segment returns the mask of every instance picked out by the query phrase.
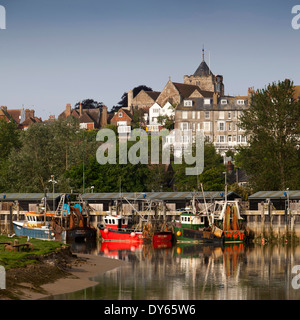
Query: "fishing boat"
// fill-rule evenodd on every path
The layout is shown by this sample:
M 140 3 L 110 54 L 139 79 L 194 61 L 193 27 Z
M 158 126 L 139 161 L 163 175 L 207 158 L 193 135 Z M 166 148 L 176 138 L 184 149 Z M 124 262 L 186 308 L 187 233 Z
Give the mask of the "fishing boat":
M 72 202 L 70 195 L 62 194 L 59 204 L 55 212 L 53 219 L 53 229 L 55 233 L 56 240 L 64 242 L 81 241 L 87 241 L 96 239 L 96 228 L 92 227 L 90 223 L 89 215 L 87 206 L 82 199 L 80 194 L 72 194 L 72 197 L 77 197 Z
M 239 206 L 237 201 L 229 201 L 216 201 L 214 209 L 212 212 L 202 213 L 204 212 L 199 213 L 192 211 L 183 211 L 180 215 L 180 221 L 176 222 L 173 222 L 173 226 L 175 237 L 178 242 L 191 241 L 197 242 L 212 243 L 241 242 L 245 241 L 245 231 L 240 226 L 242 219 L 239 210 Z
M 98 225 L 98 229 L 100 230 L 101 237 L 103 241 L 131 241 L 146 242 L 168 242 L 173 240 L 173 235 L 172 230 L 168 230 L 165 221 L 158 221 L 155 213 L 153 218 L 152 212 L 158 213 L 157 212 L 158 203 L 148 199 L 145 199 L 145 194 L 143 194 L 143 200 L 144 202 L 142 206 L 145 210 L 141 211 L 137 210 L 128 199 L 120 194 L 120 198 L 116 202 L 116 215 L 108 215 L 104 217 L 104 223 Z M 122 211 L 122 206 L 120 206 L 122 200 L 126 202 L 126 204 L 130 205 L 132 209 L 132 215 L 125 215 Z M 124 214 L 118 214 L 118 212 L 122 213 Z M 134 201 L 136 199 L 130 199 Z
M 239 202 L 234 200 L 232 201 L 224 200 L 226 201 L 215 201 L 215 207 L 213 217 L 213 224 L 219 228 L 223 230 L 224 238 L 224 242 L 243 242 L 246 240 L 246 236 L 245 231 L 242 227 L 243 218 L 241 217 L 240 210 Z
M 104 217 L 104 224 L 99 224 L 98 227 L 100 231 L 101 237 L 103 241 L 121 241 L 138 242 L 142 242 L 144 237 L 143 236 L 143 231 L 128 225 L 129 218 L 121 215 L 108 215 Z
M 215 243 L 222 244 L 224 240 L 223 234 L 222 230 L 211 224 L 209 219 L 209 215 L 204 213 L 197 213 L 190 211 L 184 211 L 180 214 L 180 218 L 179 222 L 174 222 L 173 224 L 174 234 L 177 242 L 186 242 L 211 243 Z
M 27 212 L 25 215 L 25 220 L 21 221 L 13 221 L 14 231 L 17 236 L 26 236 L 32 238 L 47 240 L 55 240 L 55 233 L 52 227 L 52 219 L 54 215 L 53 213 L 45 213 Z

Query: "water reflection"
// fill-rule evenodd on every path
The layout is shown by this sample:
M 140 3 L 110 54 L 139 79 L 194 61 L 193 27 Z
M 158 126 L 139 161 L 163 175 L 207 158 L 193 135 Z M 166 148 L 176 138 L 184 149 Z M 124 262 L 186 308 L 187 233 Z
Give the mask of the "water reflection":
M 200 300 L 204 299 L 219 300 L 245 299 L 249 300 L 276 299 L 300 299 L 300 291 L 292 288 L 291 282 L 294 275 L 291 271 L 293 266 L 300 264 L 300 247 L 278 246 L 246 246 L 242 244 L 234 244 L 221 247 L 209 245 L 178 244 L 174 245 L 163 243 L 155 246 L 151 245 L 107 242 L 90 247 L 89 252 L 114 259 L 119 259 L 127 262 L 120 268 L 107 272 L 103 275 L 93 278 L 100 285 L 74 293 L 55 297 L 55 299 L 104 299 L 119 300 L 124 299 L 131 300 Z M 74 247 L 73 251 L 81 252 L 79 247 Z

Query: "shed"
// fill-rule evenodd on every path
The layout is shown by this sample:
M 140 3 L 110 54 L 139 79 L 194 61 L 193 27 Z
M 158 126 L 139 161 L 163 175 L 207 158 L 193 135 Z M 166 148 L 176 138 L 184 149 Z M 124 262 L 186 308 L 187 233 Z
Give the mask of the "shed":
M 288 190 L 286 191 L 260 191 L 248 197 L 249 203 L 249 209 L 252 210 L 258 210 L 258 204 L 262 202 L 267 202 L 267 199 L 271 199 L 270 200 L 276 209 L 277 210 L 285 210 L 286 206 L 286 202 L 288 199 L 292 202 L 300 202 L 300 190 L 294 190 L 296 191 Z
M 0 195 L 0 199 L 3 204 L 9 202 L 18 202 L 20 207 L 21 212 L 22 211 L 30 211 L 29 205 L 34 204 L 40 204 L 45 196 L 45 194 L 43 193 L 1 193 Z M 55 202 L 55 208 L 58 205 L 61 195 L 60 193 L 46 193 L 46 195 L 48 210 L 53 210 L 53 198 Z

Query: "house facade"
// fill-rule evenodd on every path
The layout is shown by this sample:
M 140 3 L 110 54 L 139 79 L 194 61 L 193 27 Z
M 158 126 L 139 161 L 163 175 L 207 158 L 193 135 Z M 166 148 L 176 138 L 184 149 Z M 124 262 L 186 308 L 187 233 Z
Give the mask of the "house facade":
M 125 108 L 121 108 L 116 112 L 110 121 L 110 122 L 112 125 L 116 125 L 118 128 L 118 133 L 126 133 L 126 134 L 131 132 L 131 123 L 133 119 L 133 117 L 131 113 L 126 109 Z
M 206 140 L 212 142 L 219 153 L 224 156 L 226 151 L 233 149 L 240 145 L 247 145 L 247 137 L 243 129 L 239 127 L 239 118 L 243 112 L 249 105 L 250 97 L 225 97 L 218 98 L 216 94 L 213 99 L 207 98 L 194 98 L 186 99 L 178 105 L 175 111 L 175 129 L 179 129 L 186 138 L 180 140 L 185 143 L 191 143 L 194 139 L 197 131 L 202 131 Z

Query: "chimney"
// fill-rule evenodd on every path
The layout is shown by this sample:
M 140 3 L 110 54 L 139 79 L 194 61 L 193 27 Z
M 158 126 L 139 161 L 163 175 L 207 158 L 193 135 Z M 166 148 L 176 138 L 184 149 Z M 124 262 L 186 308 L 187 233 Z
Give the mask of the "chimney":
M 249 87 L 248 90 L 248 96 L 249 98 L 253 96 L 255 92 L 254 89 L 254 87 Z
M 27 120 L 31 115 L 30 114 L 30 110 L 29 109 L 25 109 L 25 120 Z
M 81 117 L 82 115 L 82 105 L 80 101 L 79 113 Z
M 66 117 L 70 116 L 71 114 L 71 104 L 67 104 L 66 107 L 66 112 L 65 110 Z
M 128 92 L 128 110 L 131 110 L 131 108 L 133 104 L 133 92 L 134 91 L 130 90 Z
M 102 127 L 107 125 L 107 106 L 103 105 L 102 108 L 100 123 L 101 128 Z
M 226 168 L 228 173 L 232 173 L 234 169 L 234 166 L 231 161 L 228 161 L 227 166 Z
M 213 106 L 217 106 L 218 100 L 218 95 L 215 91 L 215 93 L 213 93 Z

